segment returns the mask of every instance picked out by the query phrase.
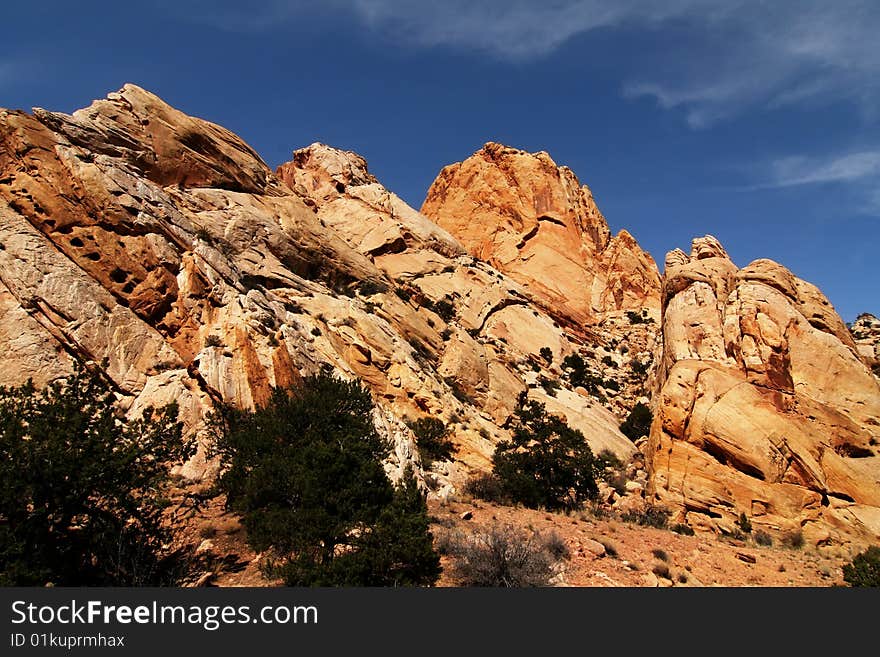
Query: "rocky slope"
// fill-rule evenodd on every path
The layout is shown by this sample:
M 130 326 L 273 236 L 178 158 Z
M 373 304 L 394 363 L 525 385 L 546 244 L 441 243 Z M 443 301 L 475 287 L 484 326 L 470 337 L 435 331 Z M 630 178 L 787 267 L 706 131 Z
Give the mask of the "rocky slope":
M 569 334 L 581 336 L 585 346 L 579 352 L 593 374 L 609 384 L 597 393 L 622 420 L 650 386 L 658 345 L 660 278 L 655 262 L 625 229 L 613 236 L 590 191 L 568 167 L 558 166 L 546 152 L 530 153 L 491 142 L 466 160 L 446 166 L 430 187 L 421 212 L 457 238 L 470 254 L 487 262 L 523 285 L 530 300 L 544 308 Z
M 0 345 L 5 351 L 0 386 L 32 379 L 38 386 L 69 372 L 75 358 L 104 367 L 128 413 L 175 399 L 187 429 L 200 437 L 200 451 L 178 474 L 191 486 L 210 482 L 216 466 L 208 457 L 204 417 L 222 401 L 250 408 L 266 399 L 272 387 L 295 385 L 299 378 L 324 368 L 367 383 L 377 403 L 376 426 L 394 445 L 390 474 L 412 462 L 440 505 L 474 472 L 486 469 L 522 389 L 584 433 L 596 453 L 608 449 L 625 461 L 628 485 L 602 486 L 602 499 L 621 508 L 641 504 L 643 489 L 699 529 L 727 532 L 742 511 L 768 531 L 802 528 L 813 542 L 867 541 L 880 535 L 879 393 L 865 362 L 874 324 L 860 318 L 852 336 L 821 293 L 774 262 L 760 260 L 739 271 L 713 238 L 696 239 L 691 254 L 670 253 L 662 282 L 653 262 L 625 231 L 613 238 L 588 189 L 548 157 L 489 144 L 474 156 L 441 172 L 419 213 L 381 185 L 359 155 L 314 143 L 273 172 L 241 139 L 217 125 L 185 115 L 143 89 L 130 85 L 70 115 L 35 109 L 32 114 L 0 109 Z M 451 426 L 456 459 L 431 466 L 420 463 L 407 419 L 435 416 Z M 636 445 L 619 432 L 619 422 L 639 398 L 656 409 L 650 440 Z M 583 359 L 580 377 L 573 367 L 574 355 Z
M 426 478 L 443 495 L 475 468 L 486 468 L 520 391 L 526 389 L 585 433 L 596 451 L 608 449 L 626 459 L 636 448 L 617 430 L 619 419 L 590 396 L 565 387 L 550 395 L 537 381 L 559 378 L 559 362 L 580 347 L 517 282 L 468 254 L 454 238 L 382 187 L 369 173 L 360 156 L 315 144 L 273 173 L 241 139 L 216 125 L 180 113 L 143 89 L 128 85 L 72 115 L 43 111 L 0 111 L 0 344 L 7 356 L 0 371 L 0 384 L 17 384 L 31 377 L 39 385 L 69 372 L 73 358 L 105 364 L 124 406 L 135 412 L 147 405 L 178 400 L 188 430 L 201 434 L 203 418 L 220 400 L 248 407 L 265 401 L 272 386 L 285 386 L 324 366 L 369 384 L 378 404 L 377 427 L 396 444 L 391 474 L 410 461 L 420 466 L 405 419 L 433 414 L 453 426 L 457 461 L 439 464 Z M 213 469 L 203 449 L 180 473 L 193 480 L 209 480 Z M 551 349 L 552 363 L 539 356 L 542 346 Z
M 680 519 L 696 527 L 732 532 L 739 514 L 747 514 L 754 526 L 773 532 L 801 530 L 811 543 L 872 540 L 880 533 L 880 386 L 860 358 L 852 336 L 821 292 L 773 261 L 758 260 L 739 270 L 712 236 L 694 240 L 690 255 L 678 250 L 668 253 L 663 283 L 663 359 L 648 452 L 653 492 L 661 502 L 679 509 Z

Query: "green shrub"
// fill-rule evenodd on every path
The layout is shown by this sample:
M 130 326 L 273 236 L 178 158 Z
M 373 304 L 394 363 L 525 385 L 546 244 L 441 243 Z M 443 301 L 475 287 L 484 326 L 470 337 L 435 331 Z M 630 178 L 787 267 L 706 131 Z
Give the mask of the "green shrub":
M 552 364 L 553 359 L 553 355 L 552 351 L 549 347 L 545 346 L 540 349 L 539 352 L 540 357 L 548 364 Z
M 603 401 L 604 397 L 597 389 L 605 383 L 603 379 L 589 371 L 583 358 L 577 354 L 571 354 L 563 359 L 562 364 L 564 376 L 572 387 L 583 387 L 587 392 Z
M 434 303 L 431 309 L 447 323 L 456 318 L 456 311 L 455 307 L 447 298 L 443 298 Z
M 388 284 L 377 281 L 364 280 L 358 286 L 358 291 L 361 296 L 371 296 L 377 294 L 388 292 Z
M 137 586 L 176 585 L 187 573 L 188 565 L 186 552 L 169 549 L 172 537 L 160 518 L 170 480 L 168 466 L 191 456 L 193 444 L 183 438 L 175 404 L 144 411 L 142 418 L 124 421 L 116 408 L 114 392 L 104 377 L 77 364 L 72 374 L 38 391 L 31 382 L 15 388 L 0 387 L 0 586 L 42 586 L 48 583 L 63 586 Z
M 639 324 L 644 323 L 644 319 L 641 314 L 634 311 L 626 311 L 627 318 L 628 318 L 631 324 Z
M 753 536 L 754 540 L 757 545 L 766 546 L 770 546 L 773 544 L 773 540 L 769 533 L 763 530 L 756 530 Z
M 866 550 L 858 554 L 850 563 L 843 566 L 843 576 L 845 581 L 852 587 L 880 587 L 880 547 L 876 546 L 871 546 Z
M 529 399 L 525 391 L 520 394 L 512 425 L 512 438 L 497 445 L 493 458 L 494 472 L 505 494 L 514 501 L 530 508 L 563 509 L 577 508 L 587 500 L 595 498 L 598 493 L 596 463 L 593 454 L 582 433 L 570 427 L 559 417 L 548 413 L 544 405 Z
M 219 347 L 224 346 L 221 339 L 218 335 L 212 334 L 206 337 L 205 342 L 205 347 Z
M 451 460 L 455 449 L 454 445 L 449 439 L 450 429 L 440 419 L 429 417 L 424 417 L 408 424 L 416 438 L 416 444 L 423 464 L 427 468 L 436 461 Z
M 539 379 L 539 383 L 546 393 L 547 394 L 552 397 L 555 397 L 561 386 L 560 382 L 557 380 L 546 378 L 548 377 L 540 376 Z
M 434 584 L 440 573 L 439 557 L 433 549 L 425 500 L 409 469 L 397 488 L 389 481 L 382 464 L 391 449 L 378 435 L 372 421 L 373 404 L 369 391 L 358 382 L 344 382 L 325 372 L 307 378 L 292 391 L 274 390 L 267 405 L 252 412 L 223 407 L 213 422 L 223 472 L 217 484 L 227 496 L 227 508 L 241 515 L 251 548 L 270 555 L 263 565 L 266 573 L 294 586 L 390 586 Z
M 604 470 L 606 468 L 618 469 L 622 468 L 624 464 L 614 452 L 607 448 L 600 451 L 596 457 L 597 461 L 597 466 L 600 470 Z
M 737 523 L 738 527 L 746 534 L 751 533 L 752 529 L 752 525 L 750 521 L 745 512 L 742 512 L 739 517 Z
M 668 554 L 664 550 L 659 548 L 652 549 L 652 555 L 659 560 L 664 562 L 668 562 L 669 558 Z
M 649 407 L 639 401 L 633 408 L 627 418 L 620 426 L 621 432 L 633 441 L 649 434 L 652 421 L 652 414 Z

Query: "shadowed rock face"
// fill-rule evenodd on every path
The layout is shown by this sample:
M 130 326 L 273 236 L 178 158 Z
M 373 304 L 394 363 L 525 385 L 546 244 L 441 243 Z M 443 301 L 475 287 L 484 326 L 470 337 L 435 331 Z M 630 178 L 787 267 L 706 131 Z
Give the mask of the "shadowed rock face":
M 860 357 L 849 331 L 820 291 L 771 260 L 758 260 L 738 270 L 714 237 L 695 239 L 689 256 L 677 250 L 668 254 L 663 282 L 663 358 L 649 447 L 653 493 L 662 501 L 677 507 L 690 524 L 729 531 L 740 513 L 746 513 L 756 527 L 786 530 L 802 529 L 811 541 L 871 540 L 880 533 L 880 387 Z
M 358 155 L 316 144 L 295 153 L 292 161 L 273 173 L 240 138 L 211 123 L 185 115 L 142 89 L 128 85 L 70 116 L 36 109 L 33 114 L 0 110 L 0 346 L 4 353 L 0 384 L 45 383 L 69 372 L 74 358 L 103 363 L 129 412 L 174 400 L 180 404 L 186 429 L 200 435 L 205 448 L 203 418 L 220 400 L 248 407 L 264 402 L 273 386 L 288 386 L 323 367 L 367 383 L 377 402 L 376 424 L 395 444 L 391 473 L 418 459 L 404 418 L 429 414 L 453 422 L 456 462 L 441 464 L 429 475 L 440 488 L 460 482 L 472 468 L 485 469 L 521 389 L 550 402 L 537 378 L 559 378 L 558 362 L 578 347 L 518 283 L 468 255 L 455 238 L 381 187 Z M 607 448 L 626 458 L 636 449 L 616 428 L 620 420 L 590 397 L 566 389 L 554 402 L 572 425 L 584 430 L 596 452 Z M 204 448 L 181 472 L 194 480 L 212 476 Z M 537 351 L 550 345 L 555 364 L 544 362 Z
M 595 322 L 606 312 L 658 307 L 660 282 L 655 262 L 625 230 L 613 238 L 588 188 L 581 185 L 571 169 L 557 166 L 546 152 L 530 153 L 488 142 L 483 148 L 465 161 L 445 167 L 431 186 L 421 211 L 458 239 L 469 253 L 488 262 L 527 287 L 537 301 L 574 323 Z

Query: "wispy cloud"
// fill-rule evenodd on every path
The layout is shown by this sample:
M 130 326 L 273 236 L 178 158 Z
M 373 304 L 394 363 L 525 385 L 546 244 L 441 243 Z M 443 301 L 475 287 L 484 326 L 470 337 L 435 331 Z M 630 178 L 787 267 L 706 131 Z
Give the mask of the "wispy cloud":
M 622 91 L 629 98 L 653 98 L 661 108 L 683 112 L 690 126 L 699 129 L 752 108 L 777 108 L 797 104 L 845 100 L 855 103 L 869 117 L 880 109 L 880 10 L 877 0 L 683 0 L 465 0 L 326 0 L 319 4 L 302 0 L 267 0 L 256 7 L 228 0 L 196 0 L 188 3 L 172 3 L 195 18 L 236 30 L 272 29 L 306 20 L 318 10 L 340 21 L 354 21 L 401 44 L 427 48 L 444 47 L 482 52 L 503 60 L 521 60 L 547 56 L 574 38 L 584 38 L 601 29 L 616 28 L 651 34 L 653 47 L 633 54 L 621 65 Z
M 448 0 L 444 3 L 403 2 L 396 0 L 350 0 L 363 19 L 375 29 L 392 29 L 416 45 L 457 47 L 484 51 L 499 58 L 520 59 L 545 56 L 569 41 L 604 28 L 623 28 L 650 33 L 656 46 L 634 55 L 621 71 L 623 95 L 630 98 L 653 98 L 662 109 L 681 111 L 692 128 L 703 128 L 753 108 L 769 109 L 807 103 L 847 100 L 856 104 L 868 117 L 876 114 L 880 99 L 880 5 L 874 0 L 779 0 L 772 2 L 761 0 L 561 0 L 538 2 L 519 0 Z
M 848 205 L 855 211 L 863 215 L 880 216 L 880 148 L 826 156 L 810 156 L 796 155 L 781 157 L 771 161 L 763 167 L 763 181 L 744 187 L 743 191 L 759 191 L 809 186 L 836 185 L 845 190 Z
M 788 187 L 802 185 L 841 182 L 852 182 L 870 180 L 880 178 L 880 150 L 857 152 L 829 158 L 811 158 L 800 156 L 792 156 L 779 159 L 771 162 L 772 178 L 764 187 Z

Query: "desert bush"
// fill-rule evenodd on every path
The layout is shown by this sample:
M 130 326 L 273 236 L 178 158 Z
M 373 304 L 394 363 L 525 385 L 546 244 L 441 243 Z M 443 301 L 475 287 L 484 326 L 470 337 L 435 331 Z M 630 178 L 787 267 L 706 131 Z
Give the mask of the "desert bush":
M 552 351 L 549 347 L 545 346 L 539 350 L 539 354 L 544 361 L 548 364 L 551 364 L 553 360 L 553 355 Z
M 554 379 L 550 379 L 546 377 L 542 376 L 539 379 L 539 383 L 548 396 L 555 397 L 557 392 L 562 387 L 559 381 Z
M 804 538 L 801 530 L 792 530 L 783 535 L 780 540 L 781 544 L 786 547 L 792 549 L 799 549 L 803 547 L 804 543 Z
M 557 560 L 566 560 L 570 558 L 570 551 L 564 539 L 556 532 L 551 530 L 550 532 L 543 536 L 543 542 L 552 557 Z
M 760 529 L 754 532 L 753 539 L 757 545 L 766 546 L 770 546 L 773 544 L 773 540 L 769 533 Z
M 467 480 L 463 488 L 464 493 L 469 495 L 474 498 L 497 503 L 502 504 L 509 501 L 506 497 L 499 481 L 495 475 L 490 473 L 483 473 L 473 476 Z
M 358 286 L 358 291 L 361 296 L 371 296 L 377 294 L 388 292 L 388 285 L 378 281 L 364 280 Z
M 451 550 L 453 560 L 453 572 L 461 586 L 484 587 L 539 587 L 548 586 L 554 574 L 554 565 L 558 560 L 554 555 L 554 550 L 540 534 L 509 526 L 494 525 L 485 530 L 478 531 L 471 535 L 460 537 Z
M 669 527 L 671 531 L 682 535 L 693 536 L 695 535 L 693 528 L 686 524 L 682 523 L 677 523 Z
M 626 311 L 627 317 L 631 324 L 641 324 L 645 321 L 641 314 L 634 311 Z
M 652 551 L 652 555 L 656 558 L 664 562 L 668 562 L 669 558 L 667 553 L 663 549 L 659 548 L 654 548 Z
M 741 531 L 747 534 L 751 533 L 752 529 L 752 525 L 750 521 L 745 512 L 742 512 L 738 519 L 737 524 Z
M 605 554 L 608 556 L 613 558 L 619 556 L 619 553 L 615 544 L 609 540 L 604 538 L 596 539 L 605 549 Z
M 668 579 L 672 579 L 670 572 L 669 566 L 665 563 L 655 563 L 652 568 L 652 572 L 654 575 Z
M 660 506 L 654 505 L 647 505 L 639 510 L 632 510 L 624 512 L 621 516 L 621 520 L 644 526 L 662 529 L 667 527 L 668 520 L 671 515 L 671 511 Z
M 443 298 L 434 303 L 431 309 L 447 323 L 455 319 L 457 313 L 455 307 L 447 298 Z
M 224 346 L 221 339 L 218 335 L 212 334 L 206 337 L 205 342 L 205 347 L 219 347 Z
M 643 362 L 634 359 L 630 362 L 630 366 L 634 374 L 638 377 L 642 377 L 646 375 L 649 367 L 649 362 Z

